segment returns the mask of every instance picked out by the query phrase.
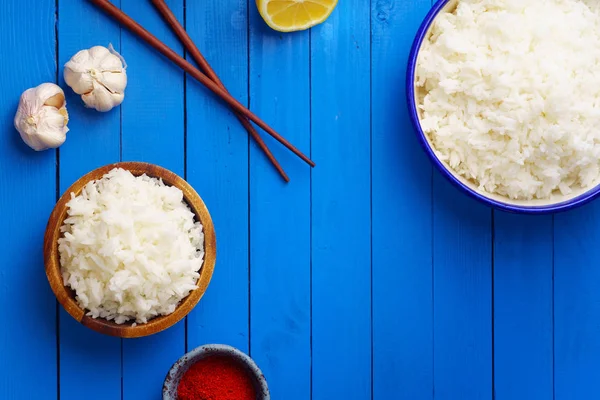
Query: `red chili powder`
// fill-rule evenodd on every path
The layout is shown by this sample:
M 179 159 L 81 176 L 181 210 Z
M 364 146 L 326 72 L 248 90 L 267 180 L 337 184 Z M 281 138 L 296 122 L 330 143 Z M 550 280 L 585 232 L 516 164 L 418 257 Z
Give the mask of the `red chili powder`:
M 256 394 L 252 380 L 245 368 L 237 362 L 229 357 L 215 356 L 211 356 L 202 359 L 191 366 L 182 377 L 178 387 L 178 400 L 256 400 Z

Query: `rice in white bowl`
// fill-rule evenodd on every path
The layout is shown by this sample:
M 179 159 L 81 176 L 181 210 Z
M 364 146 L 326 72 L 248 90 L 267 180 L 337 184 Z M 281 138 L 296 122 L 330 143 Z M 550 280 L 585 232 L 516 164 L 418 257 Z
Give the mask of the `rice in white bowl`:
M 195 221 L 193 213 L 185 202 L 181 189 L 165 185 L 161 180 L 144 175 L 137 177 L 122 169 L 113 169 L 100 180 L 89 182 L 78 196 L 73 195 L 68 204 L 68 215 L 61 229 L 63 237 L 59 239 L 59 248 L 61 268 L 64 284 L 75 291 L 78 304 L 93 318 L 104 318 L 120 324 L 131 320 L 135 323 L 145 323 L 153 317 L 172 313 L 182 299 L 195 289 L 204 257 L 204 237 L 201 224 Z
M 574 191 L 593 186 L 600 178 L 600 14 L 597 0 L 460 0 L 455 11 L 439 13 L 420 50 L 416 71 L 416 85 L 422 95 L 418 104 L 421 114 L 421 126 L 433 145 L 437 156 L 448 164 L 456 173 L 473 182 L 483 191 L 521 200 L 546 199 L 556 194 L 568 195 Z

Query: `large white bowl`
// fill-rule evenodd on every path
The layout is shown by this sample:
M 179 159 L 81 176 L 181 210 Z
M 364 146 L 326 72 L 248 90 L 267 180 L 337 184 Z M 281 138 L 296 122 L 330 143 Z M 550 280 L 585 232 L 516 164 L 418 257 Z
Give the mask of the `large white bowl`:
M 512 212 L 530 214 L 541 214 L 565 211 L 587 203 L 600 195 L 600 179 L 589 188 L 574 190 L 570 195 L 553 194 L 551 198 L 542 200 L 514 200 L 507 197 L 482 191 L 475 183 L 457 174 L 446 162 L 439 159 L 435 153 L 433 145 L 429 137 L 423 132 L 420 121 L 421 117 L 421 110 L 417 107 L 424 95 L 423 91 L 416 87 L 415 82 L 416 68 L 422 43 L 428 36 L 435 18 L 442 12 L 453 12 L 460 0 L 439 0 L 427 15 L 418 31 L 410 53 L 407 74 L 407 90 L 408 104 L 410 116 L 420 142 L 428 156 L 441 173 L 453 184 L 468 195 L 492 207 Z

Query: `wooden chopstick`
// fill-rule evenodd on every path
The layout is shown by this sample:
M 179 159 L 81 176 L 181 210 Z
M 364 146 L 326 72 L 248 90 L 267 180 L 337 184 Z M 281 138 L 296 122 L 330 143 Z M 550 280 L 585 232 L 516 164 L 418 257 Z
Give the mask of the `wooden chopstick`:
M 145 41 L 152 47 L 158 51 L 222 99 L 236 111 L 241 113 L 255 123 L 287 148 L 312 167 L 316 164 L 279 134 L 268 125 L 201 72 L 190 63 L 167 46 L 127 15 L 107 0 L 90 0 L 93 4 L 97 6 L 122 25 Z
M 204 74 L 206 75 L 223 90 L 227 90 L 222 82 L 202 54 L 184 28 L 179 22 L 164 0 L 151 0 L 153 4 L 167 23 L 172 29 L 188 52 L 196 62 Z M 289 183 L 289 178 L 261 137 L 257 131 L 246 117 L 237 111 L 236 116 L 240 122 L 256 142 L 285 181 Z

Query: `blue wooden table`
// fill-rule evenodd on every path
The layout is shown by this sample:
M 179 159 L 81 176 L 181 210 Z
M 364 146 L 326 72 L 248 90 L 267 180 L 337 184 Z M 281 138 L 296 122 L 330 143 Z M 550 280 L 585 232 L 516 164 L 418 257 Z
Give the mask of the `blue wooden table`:
M 276 400 L 508 399 L 599 399 L 600 387 L 600 201 L 561 216 L 525 217 L 491 211 L 455 190 L 432 167 L 419 148 L 406 112 L 404 76 L 409 47 L 420 22 L 432 4 L 430 0 L 342 0 L 327 22 L 304 33 L 280 34 L 265 27 L 252 0 L 172 0 L 170 5 L 231 92 L 317 162 L 313 171 L 270 138 L 265 139 L 292 179 L 286 186 L 226 107 L 199 85 L 84 0 L 5 0 L 0 3 L 0 115 L 2 123 L 0 210 L 3 250 L 0 255 L 0 399 L 159 399 L 162 381 L 171 364 L 187 350 L 206 343 L 227 343 L 250 353 L 264 371 Z M 213 217 L 218 239 L 217 266 L 207 294 L 186 320 L 155 336 L 134 340 L 105 337 L 79 325 L 58 306 L 46 280 L 41 253 L 45 224 L 57 197 L 80 176 L 96 167 L 121 160 L 150 161 L 184 176 L 203 197 Z M 62 80 L 62 65 L 80 49 L 112 43 L 128 62 L 129 83 L 122 107 L 105 114 L 86 109 Z M 36 153 L 25 147 L 11 123 L 21 91 L 49 80 L 66 88 L 71 131 L 61 150 Z M 183 55 L 182 48 L 147 0 L 120 0 L 117 5 Z

